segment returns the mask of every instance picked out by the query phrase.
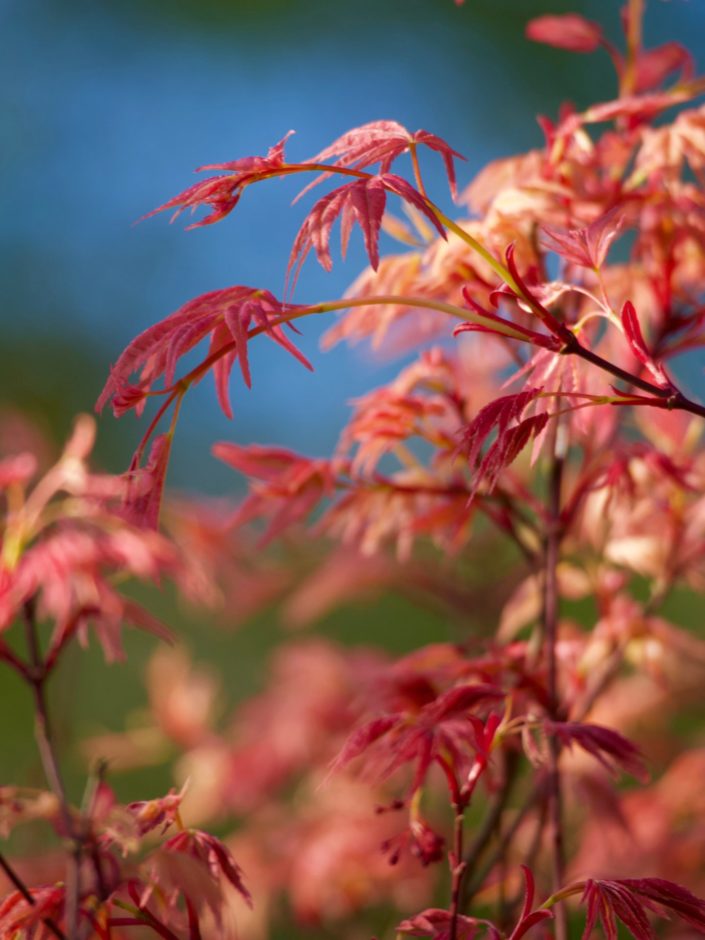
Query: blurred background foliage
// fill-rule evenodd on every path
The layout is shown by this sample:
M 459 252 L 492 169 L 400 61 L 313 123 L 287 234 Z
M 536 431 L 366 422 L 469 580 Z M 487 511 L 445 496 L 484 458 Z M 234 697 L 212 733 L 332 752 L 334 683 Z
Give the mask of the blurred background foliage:
M 606 55 L 572 56 L 524 41 L 524 24 L 538 13 L 572 10 L 601 19 L 616 35 L 620 3 L 529 0 L 469 0 L 460 9 L 448 0 L 127 0 L 112 4 L 83 0 L 0 0 L 0 108 L 2 112 L 0 254 L 3 290 L 0 353 L 0 403 L 25 410 L 56 443 L 64 439 L 76 411 L 91 410 L 111 362 L 134 335 L 199 293 L 238 283 L 269 288 L 280 296 L 290 246 L 303 212 L 288 205 L 298 188 L 277 182 L 249 191 L 233 216 L 222 224 L 184 233 L 184 219 L 169 227 L 165 216 L 134 225 L 134 221 L 190 183 L 195 166 L 264 152 L 292 127 L 298 132 L 288 146 L 292 159 L 307 158 L 350 127 L 386 117 L 439 134 L 469 158 L 460 170 L 463 184 L 488 160 L 541 145 L 536 113 L 553 116 L 566 98 L 580 107 L 612 96 L 615 81 Z M 208 455 L 216 439 L 282 444 L 307 453 L 329 453 L 346 416 L 348 400 L 391 377 L 401 364 L 376 361 L 364 350 L 316 351 L 323 324 L 306 324 L 302 347 L 316 365 L 312 376 L 272 343 L 254 349 L 254 389 L 234 388 L 235 422 L 220 418 L 210 382 L 188 394 L 169 481 L 176 488 L 211 495 L 236 491 L 237 481 Z M 145 701 L 141 670 L 154 641 L 137 635 L 128 640 L 129 667 L 105 667 L 99 651 L 74 652 L 53 689 L 64 739 L 103 729 L 118 730 Z M 152 600 L 158 614 L 185 635 L 198 657 L 217 661 L 233 700 L 258 687 L 263 658 L 279 633 L 269 612 L 236 636 L 177 606 L 168 592 Z M 350 642 L 381 641 L 398 650 L 453 635 L 443 619 L 402 598 L 390 597 L 372 608 L 343 610 L 323 623 L 322 630 Z M 31 716 L 23 690 L 2 680 L 0 782 L 40 780 L 31 743 Z M 703 0 L 651 0 L 646 27 L 651 43 L 673 38 L 688 43 L 702 69 L 705 59 Z M 338 297 L 363 266 L 362 248 L 354 241 L 348 261 L 327 275 L 310 262 L 299 283 L 296 298 L 301 301 Z M 107 413 L 100 421 L 98 460 L 112 472 L 125 468 L 141 426 L 131 415 L 117 423 Z M 171 783 L 167 768 L 159 767 L 117 783 L 124 798 L 158 794 Z M 497 593 L 481 614 L 489 620 L 502 602 L 503 565 L 491 575 L 471 558 L 475 578 Z M 428 162 L 429 190 L 450 207 L 438 162 Z M 84 770 L 76 759 L 71 784 L 74 797 Z M 700 381 L 700 366 L 689 373 L 692 386 Z

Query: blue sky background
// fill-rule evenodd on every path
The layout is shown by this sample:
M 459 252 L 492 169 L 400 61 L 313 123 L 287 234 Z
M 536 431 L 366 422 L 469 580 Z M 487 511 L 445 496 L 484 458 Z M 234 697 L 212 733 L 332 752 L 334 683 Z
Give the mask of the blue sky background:
M 292 158 L 305 159 L 349 128 L 373 119 L 390 118 L 440 134 L 469 158 L 460 171 L 461 184 L 490 159 L 539 144 L 536 112 L 555 113 L 563 97 L 580 104 L 610 96 L 614 86 L 607 56 L 573 56 L 524 41 L 525 21 L 542 11 L 580 10 L 615 27 L 620 3 L 605 0 L 572 4 L 511 0 L 470 0 L 460 9 L 450 0 L 311 0 L 307 2 L 185 0 L 97 3 L 86 0 L 0 0 L 0 109 L 2 113 L 0 251 L 3 397 L 47 409 L 62 434 L 73 408 L 90 409 L 109 364 L 134 335 L 199 293 L 236 283 L 268 288 L 280 296 L 290 245 L 306 209 L 289 204 L 298 187 L 277 181 L 248 191 L 234 214 L 222 224 L 185 233 L 183 219 L 170 226 L 165 215 L 134 226 L 137 218 L 191 183 L 195 166 L 263 152 L 292 127 L 298 131 L 287 149 Z M 221 419 L 209 380 L 186 401 L 171 482 L 207 489 L 225 486 L 232 477 L 216 469 L 207 449 L 218 438 L 280 443 L 310 453 L 324 453 L 332 447 L 347 412 L 346 401 L 392 375 L 400 366 L 372 362 L 363 350 L 316 351 L 323 324 L 308 323 L 301 344 L 317 368 L 311 376 L 283 351 L 266 342 L 253 349 L 254 390 L 250 393 L 234 378 L 235 422 Z M 701 67 L 705 59 L 704 0 L 651 0 L 647 24 L 651 43 L 673 38 L 690 43 Z M 297 301 L 338 297 L 365 263 L 356 237 L 347 263 L 327 275 L 311 260 L 300 279 Z M 101 420 L 105 459 L 116 470 L 125 464 L 140 427 L 130 415 L 117 426 L 108 414 Z M 439 161 L 428 162 L 431 193 L 450 209 Z

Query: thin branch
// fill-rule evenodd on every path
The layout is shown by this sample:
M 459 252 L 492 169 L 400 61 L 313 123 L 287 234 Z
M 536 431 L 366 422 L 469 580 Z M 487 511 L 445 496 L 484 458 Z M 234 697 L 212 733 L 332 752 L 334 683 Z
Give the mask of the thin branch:
M 517 773 L 519 765 L 519 754 L 515 751 L 511 751 L 506 754 L 504 777 L 502 785 L 495 795 L 481 826 L 470 845 L 465 852 L 465 868 L 461 877 L 460 900 L 460 910 L 467 910 L 468 902 L 468 886 L 477 870 L 482 857 L 493 837 L 499 829 L 508 801 L 517 778 Z
M 36 906 L 36 901 L 26 885 L 2 853 L 0 853 L 0 867 L 16 889 L 30 905 Z M 66 935 L 51 917 L 42 917 L 43 924 L 60 940 L 67 940 Z
M 530 792 L 522 805 L 517 812 L 510 826 L 502 836 L 494 850 L 465 889 L 464 901 L 467 906 L 482 888 L 488 876 L 497 863 L 505 856 L 516 834 L 530 812 L 539 801 L 544 799 L 546 791 L 546 782 L 545 778 L 538 781 Z
M 464 858 L 464 806 L 456 803 L 455 810 L 453 841 L 453 850 L 449 857 L 451 868 L 451 909 L 450 940 L 457 940 L 458 928 L 458 918 L 460 913 L 463 876 L 466 865 Z
M 31 667 L 26 676 L 33 692 L 35 716 L 35 737 L 43 769 L 50 787 L 59 801 L 60 814 L 65 836 L 70 842 L 69 859 L 67 866 L 65 896 L 65 909 L 66 929 L 69 940 L 75 940 L 77 934 L 79 901 L 81 888 L 80 882 L 81 842 L 77 835 L 54 743 L 44 687 L 48 674 L 41 652 L 36 623 L 34 604 L 29 600 L 24 606 L 25 631 Z
M 561 493 L 565 454 L 563 435 L 564 429 L 560 424 L 556 429 L 548 486 L 544 581 L 543 615 L 542 620 L 544 648 L 548 677 L 549 718 L 560 721 L 561 708 L 558 684 L 557 651 L 559 607 L 559 596 L 557 571 L 559 559 L 559 549 L 562 536 L 561 515 Z M 550 830 L 552 847 L 552 881 L 554 894 L 563 886 L 565 863 L 562 798 L 559 762 L 561 746 L 555 734 L 549 737 L 549 764 L 548 785 Z M 567 919 L 564 911 L 556 914 L 556 940 L 567 940 Z

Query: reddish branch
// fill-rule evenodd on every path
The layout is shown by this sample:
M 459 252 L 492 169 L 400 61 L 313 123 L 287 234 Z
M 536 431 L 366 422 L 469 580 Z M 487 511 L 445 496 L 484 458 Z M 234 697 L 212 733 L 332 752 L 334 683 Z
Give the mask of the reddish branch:
M 545 550 L 543 626 L 543 636 L 548 678 L 549 718 L 559 721 L 561 712 L 560 695 L 558 684 L 557 651 L 559 604 L 559 593 L 557 579 L 560 541 L 562 536 L 561 513 L 561 488 L 565 456 L 562 438 L 562 430 L 560 424 L 556 430 L 548 486 Z M 548 779 L 553 891 L 558 891 L 564 883 L 565 853 L 562 812 L 562 799 L 559 763 L 561 746 L 556 735 L 549 735 L 549 775 Z M 567 936 L 567 922 L 564 908 L 560 907 L 556 912 L 556 940 L 564 940 Z
M 3 871 L 9 880 L 28 903 L 32 906 L 36 906 L 36 901 L 24 882 L 1 852 L 0 855 L 0 867 Z M 41 922 L 60 940 L 67 940 L 66 935 L 51 917 L 43 917 Z
M 69 841 L 65 896 L 66 923 L 67 935 L 72 940 L 77 937 L 79 899 L 81 890 L 80 877 L 80 867 L 83 847 L 76 831 L 53 739 L 45 691 L 45 684 L 48 674 L 42 656 L 37 631 L 34 603 L 27 602 L 23 609 L 29 658 L 29 668 L 25 677 L 33 692 L 35 716 L 35 737 L 41 761 L 48 784 L 59 801 L 59 810 L 65 838 Z

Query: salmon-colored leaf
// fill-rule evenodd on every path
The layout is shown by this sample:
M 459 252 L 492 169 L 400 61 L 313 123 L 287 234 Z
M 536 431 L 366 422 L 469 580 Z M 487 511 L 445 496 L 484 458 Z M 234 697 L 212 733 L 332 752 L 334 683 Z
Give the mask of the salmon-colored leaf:
M 526 27 L 526 35 L 529 39 L 569 51 L 583 53 L 595 52 L 603 40 L 602 30 L 599 25 L 577 14 L 568 13 L 561 15 L 546 15 L 531 20 Z
M 625 220 L 623 211 L 619 208 L 615 207 L 602 215 L 586 228 L 565 231 L 548 225 L 542 226 L 544 248 L 557 253 L 567 260 L 584 267 L 599 269 L 604 262 L 611 245 L 623 228 Z
M 227 384 L 234 361 L 239 361 L 244 380 L 248 386 L 251 382 L 247 351 L 251 330 L 263 333 L 294 356 L 309 370 L 313 367 L 286 335 L 279 321 L 295 313 L 297 308 L 282 304 L 270 292 L 244 286 L 236 286 L 207 293 L 188 302 L 168 317 L 144 331 L 127 346 L 113 367 L 96 405 L 99 412 L 110 400 L 117 414 L 129 408 L 139 408 L 157 380 L 161 377 L 166 388 L 173 386 L 178 361 L 208 336 L 211 340 L 210 350 L 220 405 L 227 416 L 232 414 L 227 394 Z M 134 373 L 140 373 L 136 384 L 129 381 Z
M 595 724 L 578 722 L 561 722 L 547 721 L 543 724 L 547 732 L 556 736 L 564 746 L 570 747 L 575 744 L 593 756 L 612 774 L 616 773 L 617 768 L 621 768 L 643 782 L 649 777 L 640 751 L 634 744 L 614 729 Z
M 655 362 L 646 345 L 635 309 L 631 301 L 625 301 L 621 313 L 621 319 L 625 334 L 631 349 L 637 359 L 648 371 L 657 384 L 664 388 L 669 388 L 672 384 L 661 364 Z

